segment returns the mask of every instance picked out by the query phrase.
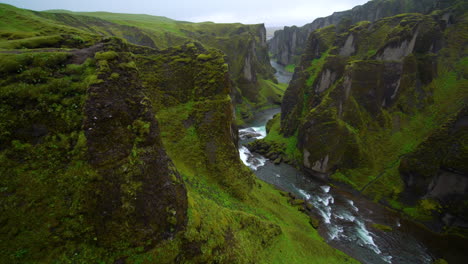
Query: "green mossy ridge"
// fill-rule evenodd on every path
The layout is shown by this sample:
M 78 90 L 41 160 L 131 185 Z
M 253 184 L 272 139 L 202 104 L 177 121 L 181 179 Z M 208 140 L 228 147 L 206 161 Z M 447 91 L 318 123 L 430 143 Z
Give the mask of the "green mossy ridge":
M 281 103 L 281 100 L 287 87 L 287 84 L 277 83 L 279 84 L 277 84 L 270 80 L 266 80 L 263 79 L 259 80 L 260 88 L 260 97 L 258 105 L 260 106 L 265 105 L 266 107 L 270 107 L 275 104 L 278 105 Z
M 438 259 L 434 261 L 433 264 L 448 264 L 448 262 L 446 260 L 442 259 Z
M 69 48 L 79 46 L 84 47 L 95 43 L 100 40 L 102 36 L 123 38 L 131 43 L 154 48 L 167 48 L 183 44 L 189 41 L 198 41 L 208 48 L 215 48 L 224 52 L 227 57 L 228 70 L 234 85 L 233 100 L 236 104 L 243 104 L 241 108 L 251 111 L 271 106 L 270 100 L 264 101 L 261 92 L 265 84 L 259 80 L 274 81 L 274 69 L 270 66 L 266 43 L 264 39 L 264 25 L 218 24 L 209 22 L 205 23 L 194 23 L 177 21 L 166 18 L 146 15 L 122 14 L 103 12 L 72 12 L 64 10 L 52 10 L 45 12 L 37 12 L 20 9 L 4 4 L 0 4 L 0 17 L 4 19 L 4 30 L 0 31 L 0 48 L 16 49 L 29 48 Z M 250 68 L 253 75 L 251 80 L 246 79 L 244 68 Z M 249 114 L 236 116 L 239 123 L 245 122 L 241 117 Z M 205 54 L 199 58 L 210 59 Z M 177 60 L 183 63 L 183 58 Z

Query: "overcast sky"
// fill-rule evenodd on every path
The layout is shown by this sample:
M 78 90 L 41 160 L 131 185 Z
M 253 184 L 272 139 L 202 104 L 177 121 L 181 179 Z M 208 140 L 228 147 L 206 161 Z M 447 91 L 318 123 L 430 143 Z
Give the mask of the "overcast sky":
M 125 13 L 147 14 L 161 16 L 165 16 L 174 19 L 195 22 L 211 21 L 220 23 L 227 22 L 239 22 L 247 24 L 265 23 L 267 27 L 289 25 L 296 25 L 300 26 L 312 21 L 316 18 L 330 15 L 335 11 L 343 11 L 365 3 L 370 0 L 232 0 L 228 1 L 216 0 L 196 0 L 194 1 L 184 0 L 74 0 L 0 0 L 0 2 L 11 4 L 17 7 L 41 11 L 51 9 L 65 9 L 75 11 L 103 11 Z

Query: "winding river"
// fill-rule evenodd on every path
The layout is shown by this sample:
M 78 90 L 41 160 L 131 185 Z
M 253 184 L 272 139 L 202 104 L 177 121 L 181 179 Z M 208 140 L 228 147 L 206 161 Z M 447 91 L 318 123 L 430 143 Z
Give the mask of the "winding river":
M 437 242 L 431 246 L 431 251 L 426 245 L 431 241 L 438 238 L 433 234 L 423 239 L 426 243 L 421 243 L 421 235 L 426 231 L 419 226 L 400 217 L 398 213 L 386 209 L 382 206 L 370 201 L 358 194 L 353 194 L 306 176 L 294 167 L 286 164 L 275 165 L 264 157 L 256 153 L 251 153 L 244 145 L 252 140 L 266 137 L 265 124 L 274 115 L 280 112 L 280 109 L 270 109 L 257 114 L 253 121 L 249 123 L 247 128 L 240 129 L 241 139 L 239 149 L 240 156 L 244 163 L 252 169 L 258 178 L 274 185 L 283 190 L 290 192 L 303 199 L 314 207 L 317 214 L 322 220 L 318 231 L 330 245 L 350 255 L 363 263 L 376 264 L 392 263 L 397 264 L 430 264 L 436 259 L 434 251 L 441 244 Z M 292 75 L 283 70 L 280 65 L 271 63 L 277 70 L 276 76 L 280 82 L 289 82 Z M 375 223 L 390 226 L 393 230 L 386 232 L 373 227 Z

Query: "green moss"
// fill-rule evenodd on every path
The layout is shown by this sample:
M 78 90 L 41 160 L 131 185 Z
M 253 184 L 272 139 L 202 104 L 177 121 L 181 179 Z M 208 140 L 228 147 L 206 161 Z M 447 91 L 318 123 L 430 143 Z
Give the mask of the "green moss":
M 112 60 L 118 57 L 118 54 L 114 51 L 108 51 L 106 52 L 97 52 L 95 55 L 95 59 L 100 60 Z
M 288 64 L 290 65 L 286 65 L 285 70 L 288 72 L 293 73 L 296 66 L 295 64 Z
M 117 73 L 112 73 L 110 77 L 110 79 L 116 80 L 121 76 Z
M 351 179 L 351 177 L 347 176 L 340 172 L 335 172 L 337 173 L 334 173 L 330 176 L 332 180 L 338 181 L 349 185 L 355 189 L 358 189 L 356 185 Z
M 13 263 L 36 262 L 40 260 L 44 262 L 56 261 L 85 244 L 92 238 L 92 226 L 84 220 L 83 213 L 89 204 L 88 192 L 97 176 L 95 170 L 84 161 L 86 152 L 86 138 L 81 129 L 83 118 L 82 108 L 84 103 L 85 93 L 89 83 L 84 80 L 95 71 L 91 64 L 69 67 L 61 67 L 68 54 L 54 53 L 49 54 L 39 53 L 17 54 L 9 56 L 22 65 L 22 74 L 12 73 L 0 82 L 1 89 L 0 98 L 1 104 L 0 111 L 4 117 L 0 123 L 1 133 L 0 174 L 11 176 L 0 179 L 1 192 L 11 192 L 1 218 L 7 224 L 2 227 L 2 233 L 11 238 L 9 244 L 2 244 L 1 251 L 5 261 Z M 24 77 L 39 69 L 41 70 L 41 81 L 35 82 Z M 32 132 L 35 125 L 46 132 L 37 136 Z M 11 132 L 19 130 L 26 131 L 20 134 Z
M 273 81 L 269 80 L 260 79 L 258 82 L 260 87 L 258 103 L 255 104 L 260 108 L 261 106 L 265 106 L 270 107 L 276 104 L 278 104 L 277 105 L 281 103 L 284 92 L 287 86 L 287 84 L 275 84 Z
M 386 225 L 374 223 L 372 225 L 373 228 L 386 232 L 391 232 L 393 230 L 392 227 Z
M 29 49 L 47 47 L 57 47 L 62 40 L 62 37 L 59 35 L 54 35 L 50 36 L 43 36 L 27 38 L 23 39 L 3 41 L 0 41 L 0 48 L 7 49 L 20 49 L 25 48 Z
M 320 72 L 320 71 L 325 63 L 328 56 L 328 51 L 322 54 L 321 54 L 320 58 L 312 60 L 309 67 L 306 70 L 307 73 L 309 77 L 307 78 L 306 83 L 307 86 L 310 87 L 313 85 Z
M 434 261 L 433 264 L 448 264 L 448 262 L 446 260 L 442 259 L 438 259 Z
M 202 60 L 208 60 L 212 58 L 210 54 L 201 54 L 197 56 L 197 59 Z

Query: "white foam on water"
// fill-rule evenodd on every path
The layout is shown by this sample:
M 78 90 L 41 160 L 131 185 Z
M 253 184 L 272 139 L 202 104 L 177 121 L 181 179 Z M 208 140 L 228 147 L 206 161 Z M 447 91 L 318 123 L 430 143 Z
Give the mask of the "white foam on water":
M 262 136 L 254 137 L 257 139 L 261 139 L 265 137 L 266 137 L 266 130 L 265 126 L 262 126 L 258 127 L 251 127 L 255 132 L 260 134 Z
M 321 189 L 326 193 L 328 193 L 330 189 L 330 186 L 324 185 L 326 186 L 320 186 Z
M 305 191 L 301 189 L 297 188 L 296 188 L 303 197 L 307 200 L 309 200 L 311 197 L 312 196 Z
M 352 214 L 347 211 L 342 211 L 340 212 L 338 214 L 338 212 L 333 215 L 336 217 L 336 218 L 350 222 L 354 222 L 356 218 L 356 217 L 352 215 Z
M 258 157 L 254 157 L 250 151 L 244 146 L 241 146 L 241 148 L 239 148 L 239 155 L 244 164 L 246 165 L 253 170 L 257 170 L 260 167 L 264 166 L 267 160 L 267 159 L 260 156 Z
M 359 220 L 357 220 L 356 222 L 355 220 L 357 230 L 358 242 L 359 245 L 366 247 L 366 246 L 372 250 L 377 254 L 381 254 L 381 251 L 375 243 L 373 239 L 372 233 L 368 231 L 363 222 Z
M 382 256 L 382 259 L 386 262 L 391 264 L 392 263 L 391 259 L 392 261 L 392 256 Z
M 243 162 L 245 165 L 249 166 L 248 159 L 248 154 L 250 154 L 250 152 L 246 147 L 242 146 L 243 147 L 239 148 L 239 154 L 240 158 Z
M 334 199 L 333 196 L 329 195 L 325 195 L 323 198 L 319 197 L 317 197 L 318 199 L 323 205 L 328 206 L 329 206 L 329 205 L 334 203 Z
M 334 226 L 330 226 L 328 235 L 329 235 L 330 240 L 338 239 L 343 232 L 343 227 L 335 225 Z
M 331 222 L 331 217 L 332 213 L 331 212 L 331 208 L 329 207 L 322 208 L 318 207 L 319 214 L 321 215 L 323 219 L 326 224 L 330 224 Z
M 353 204 L 355 203 L 351 200 L 347 200 L 347 201 L 351 207 L 355 212 L 357 212 L 360 210 Z

